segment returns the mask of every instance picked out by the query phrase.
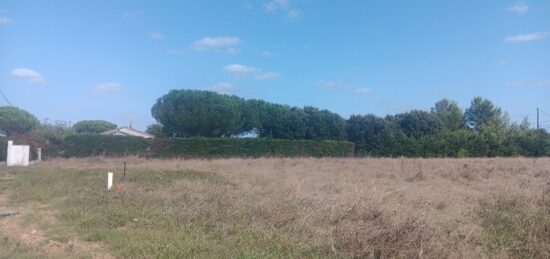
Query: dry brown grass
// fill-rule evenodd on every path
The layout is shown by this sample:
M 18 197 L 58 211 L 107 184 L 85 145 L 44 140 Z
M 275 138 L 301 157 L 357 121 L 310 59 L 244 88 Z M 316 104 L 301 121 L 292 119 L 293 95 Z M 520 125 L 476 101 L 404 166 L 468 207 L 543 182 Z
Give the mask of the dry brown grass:
M 550 159 L 506 158 L 471 159 L 279 159 L 169 160 L 88 158 L 90 159 L 62 159 L 43 162 L 38 168 L 80 169 L 121 172 L 123 161 L 127 161 L 129 174 L 133 171 L 188 171 L 211 172 L 221 177 L 230 184 L 218 185 L 201 182 L 177 181 L 154 194 L 158 202 L 173 204 L 191 198 L 195 201 L 187 204 L 189 209 L 175 213 L 184 219 L 210 220 L 221 230 L 228 225 L 247 222 L 249 228 L 261 231 L 279 231 L 289 235 L 299 244 L 326 249 L 330 257 L 374 257 L 441 258 L 518 257 L 527 251 L 511 249 L 515 241 L 495 240 L 491 230 L 501 222 L 490 221 L 509 210 L 520 211 L 530 218 L 530 212 L 543 212 L 542 217 L 548 218 L 547 202 L 550 196 L 543 198 L 543 193 L 550 188 Z M 540 242 L 529 257 L 544 257 L 550 255 L 546 245 L 550 245 L 549 238 L 543 236 L 549 232 L 537 232 L 540 237 L 526 242 Z M 505 207 L 498 205 L 511 199 L 518 201 Z M 536 228 L 538 223 L 529 226 Z

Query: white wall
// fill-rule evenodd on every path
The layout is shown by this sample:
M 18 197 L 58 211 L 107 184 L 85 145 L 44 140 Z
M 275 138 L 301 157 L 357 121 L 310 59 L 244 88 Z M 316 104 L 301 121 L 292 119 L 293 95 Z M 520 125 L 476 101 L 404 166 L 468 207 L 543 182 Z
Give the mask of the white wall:
M 30 147 L 27 145 L 13 145 L 13 141 L 8 141 L 7 158 L 7 166 L 28 166 L 29 164 Z

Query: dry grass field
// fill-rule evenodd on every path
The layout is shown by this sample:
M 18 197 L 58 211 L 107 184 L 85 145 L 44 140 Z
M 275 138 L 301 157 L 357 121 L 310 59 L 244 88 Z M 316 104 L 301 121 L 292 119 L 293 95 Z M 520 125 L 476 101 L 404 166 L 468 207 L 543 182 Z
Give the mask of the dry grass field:
M 0 258 L 68 257 L 76 258 L 316 258 L 550 258 L 550 159 L 506 158 L 478 159 L 244 159 L 204 160 L 166 160 L 89 158 L 49 160 L 29 168 L 0 168 L 0 209 L 18 210 L 18 215 L 0 218 Z M 128 162 L 128 175 L 122 188 L 106 192 L 106 171 L 113 171 L 117 179 L 122 175 L 123 160 Z

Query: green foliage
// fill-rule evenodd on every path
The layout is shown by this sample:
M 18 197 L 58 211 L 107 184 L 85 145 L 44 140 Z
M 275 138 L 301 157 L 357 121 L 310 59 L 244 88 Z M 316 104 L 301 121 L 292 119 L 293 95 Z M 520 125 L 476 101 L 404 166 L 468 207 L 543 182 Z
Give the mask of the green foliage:
M 166 133 L 162 124 L 156 123 L 155 123 L 148 126 L 147 125 L 146 133 L 152 135 L 157 138 L 164 138 L 168 137 L 168 134 Z
M 237 133 L 241 130 L 241 109 L 240 105 L 244 100 L 235 96 L 222 95 L 210 91 L 188 90 L 172 90 L 157 100 L 151 111 L 154 118 L 163 125 L 168 134 L 183 137 L 197 136 L 214 137 L 228 136 Z
M 270 157 L 274 156 L 281 157 L 348 157 L 354 155 L 354 144 L 346 141 L 322 141 L 300 140 L 265 139 L 210 138 L 188 138 L 158 139 L 148 140 L 136 137 L 95 135 L 87 134 L 80 134 L 67 137 L 60 148 L 64 157 L 110 156 L 126 156 L 130 155 L 164 157 Z
M 40 139 L 43 144 L 47 145 L 51 144 L 53 145 L 57 145 L 61 144 L 64 138 L 68 136 L 76 134 L 76 132 L 73 127 L 72 128 L 68 122 L 61 121 L 57 121 L 53 123 L 44 122 L 39 125 L 33 130 L 32 135 Z
M 0 130 L 5 132 L 8 136 L 14 133 L 25 133 L 30 131 L 36 127 L 39 123 L 35 116 L 28 112 L 19 108 L 11 106 L 2 106 L 0 109 Z
M 218 137 L 229 136 L 257 128 L 261 137 L 267 137 L 285 139 L 340 140 L 346 140 L 346 121 L 338 115 L 327 110 L 322 110 L 312 107 L 301 108 L 269 103 L 259 100 L 247 100 L 234 96 L 224 95 L 213 92 L 194 90 L 173 90 L 159 99 L 152 108 L 152 116 L 163 126 L 166 133 L 171 136 L 186 137 Z
M 412 110 L 412 111 L 405 113 L 395 115 L 393 119 L 394 123 L 396 123 L 401 132 L 403 132 L 406 136 L 415 138 L 419 138 L 427 136 L 436 135 L 440 134 L 443 128 L 443 124 L 439 118 L 432 114 L 424 111 L 416 110 Z
M 472 101 L 469 108 L 465 110 L 464 117 L 467 125 L 475 130 L 479 130 L 483 127 L 490 127 L 494 128 L 499 127 L 504 123 L 504 119 L 500 108 L 494 106 L 492 102 L 486 99 L 479 97 L 475 97 Z
M 146 155 L 148 147 L 150 142 L 143 138 L 138 137 L 122 136 L 92 135 L 94 134 L 80 134 L 66 137 L 61 148 L 61 155 L 68 157 L 106 156 L 117 156 L 140 155 Z
M 159 157 L 267 157 L 346 157 L 353 156 L 354 152 L 354 144 L 346 141 L 322 141 L 300 140 L 268 139 L 247 139 L 225 138 L 178 138 L 176 139 L 154 140 L 153 144 L 150 149 L 152 154 Z
M 73 127 L 76 132 L 82 134 L 99 134 L 106 131 L 114 129 L 118 126 L 117 125 L 103 120 L 84 120 L 76 123 L 75 123 Z
M 438 117 L 441 121 L 446 130 L 456 130 L 460 129 L 464 127 L 464 121 L 462 109 L 458 105 L 455 101 L 451 101 L 445 98 L 435 103 L 437 104 L 431 109 L 431 113 Z

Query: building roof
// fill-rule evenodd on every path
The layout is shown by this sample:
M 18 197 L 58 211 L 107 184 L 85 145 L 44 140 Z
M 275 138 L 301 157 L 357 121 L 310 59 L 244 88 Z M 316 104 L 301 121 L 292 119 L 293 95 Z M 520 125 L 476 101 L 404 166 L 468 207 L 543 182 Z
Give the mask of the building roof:
M 147 139 L 154 138 L 154 136 L 150 134 L 134 129 L 130 127 L 121 127 L 101 133 L 103 135 L 113 135 L 132 136 L 145 138 Z

